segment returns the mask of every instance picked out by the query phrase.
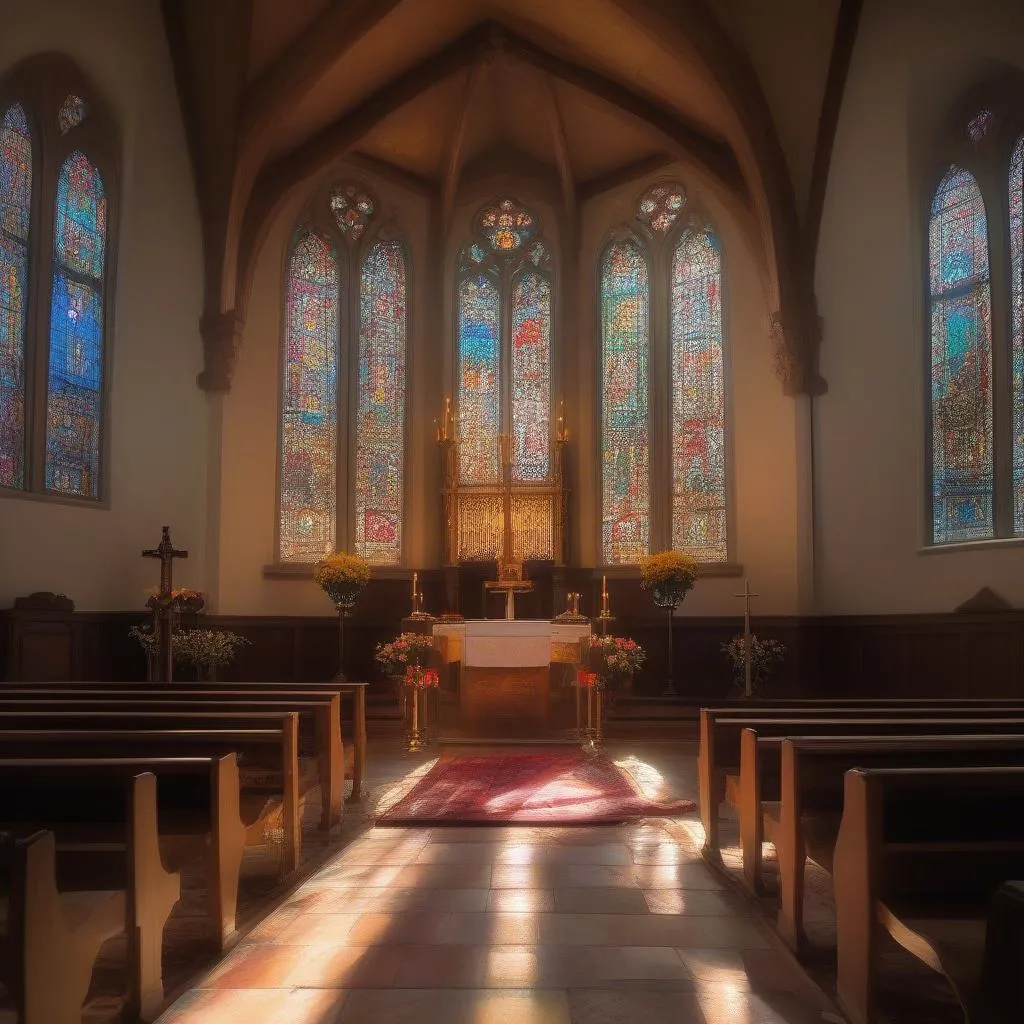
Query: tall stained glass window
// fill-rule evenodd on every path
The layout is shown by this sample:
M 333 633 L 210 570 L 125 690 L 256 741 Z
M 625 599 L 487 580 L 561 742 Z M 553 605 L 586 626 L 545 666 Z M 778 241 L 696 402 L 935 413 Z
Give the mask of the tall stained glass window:
M 485 483 L 497 481 L 499 473 L 498 435 L 500 431 L 501 301 L 497 284 L 486 274 L 480 273 L 462 281 L 459 288 L 458 332 L 459 342 L 459 446 L 460 478 L 465 483 Z
M 467 485 L 496 483 L 500 476 L 499 434 L 511 433 L 513 478 L 521 483 L 547 481 L 551 474 L 551 346 L 552 296 L 550 253 L 539 235 L 540 222 L 530 210 L 513 200 L 504 199 L 480 211 L 473 226 L 478 240 L 466 245 L 460 259 L 458 293 L 458 343 L 459 455 L 460 483 Z
M 355 486 L 355 544 L 357 552 L 372 562 L 396 564 L 401 560 L 406 377 L 406 336 L 407 326 L 406 259 L 403 246 L 397 241 L 376 241 L 363 259 L 360 284 L 358 373 L 356 421 Z
M 717 236 L 710 230 L 685 229 L 675 249 L 671 269 L 670 354 L 671 364 L 672 548 L 687 552 L 702 563 L 727 560 L 726 510 L 725 401 L 721 290 L 721 253 Z
M 600 272 L 601 352 L 602 558 L 606 564 L 629 564 L 637 562 L 649 552 L 650 522 L 649 388 L 650 300 L 647 261 L 639 246 L 630 239 L 610 244 L 603 256 Z
M 1013 150 L 1010 166 L 1009 183 L 1009 217 L 1011 265 L 1011 327 L 1012 341 L 1013 493 L 1014 497 L 1013 530 L 1016 535 L 1024 535 L 1024 136 L 1021 136 Z
M 280 477 L 280 557 L 282 561 L 315 561 L 335 548 L 338 409 L 339 271 L 335 250 L 328 240 L 312 231 L 299 231 L 289 258 L 286 282 Z
M 988 235 L 985 205 L 975 177 L 967 170 L 954 166 L 946 173 L 933 196 L 929 232 L 929 263 L 931 346 L 932 514 L 933 541 L 943 543 L 991 538 L 994 534 L 993 497 L 992 333 L 991 328 Z
M 98 497 L 104 360 L 104 277 L 107 218 L 107 203 L 102 177 L 85 155 L 75 150 L 64 162 L 58 180 L 55 214 L 55 245 L 51 304 L 46 426 L 46 488 L 51 491 L 90 498 Z
M 0 126 L 0 487 L 21 488 L 25 485 L 25 338 L 29 256 L 29 236 L 33 173 L 32 144 L 24 108 L 13 104 L 4 114 Z

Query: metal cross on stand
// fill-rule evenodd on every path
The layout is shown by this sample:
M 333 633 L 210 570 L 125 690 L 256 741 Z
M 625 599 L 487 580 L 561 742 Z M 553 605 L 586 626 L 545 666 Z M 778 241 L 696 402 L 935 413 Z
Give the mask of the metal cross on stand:
M 752 694 L 751 661 L 750 600 L 760 595 L 750 593 L 749 580 L 744 578 L 744 592 L 734 596 L 744 598 L 745 603 L 744 610 L 744 647 L 745 697 L 750 698 Z
M 161 562 L 160 585 L 157 603 L 157 617 L 159 633 L 159 682 L 172 682 L 172 640 L 171 636 L 172 580 L 172 563 L 175 558 L 188 558 L 188 551 L 174 549 L 169 534 L 169 527 L 165 525 L 162 529 L 162 539 L 157 548 L 142 551 L 143 557 L 159 558 Z

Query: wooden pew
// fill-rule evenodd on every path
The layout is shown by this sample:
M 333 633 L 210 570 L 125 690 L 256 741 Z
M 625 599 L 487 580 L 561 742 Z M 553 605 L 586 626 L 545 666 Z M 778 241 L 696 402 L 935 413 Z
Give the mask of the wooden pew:
M 6 912 L 0 915 L 0 979 L 11 994 L 20 1024 L 79 1024 L 95 961 L 103 942 L 124 931 L 126 900 L 124 890 L 68 894 L 63 900 L 57 885 L 57 856 L 53 832 L 41 831 L 19 839 L 8 833 L 0 835 L 0 906 L 6 904 Z
M 128 937 L 128 1013 L 151 1021 L 163 1000 L 162 943 L 164 926 L 180 895 L 180 874 L 165 868 L 159 850 L 156 776 L 151 773 L 110 772 L 86 762 L 36 762 L 0 761 L 0 820 L 5 828 L 32 834 L 42 825 L 52 825 L 56 841 L 55 880 L 60 892 L 89 893 L 123 893 L 120 927 L 105 936 L 124 930 Z M 69 957 L 73 965 L 66 979 L 47 970 L 48 978 L 25 978 L 26 989 L 68 987 L 67 1004 L 61 1004 L 62 1014 L 74 1008 L 79 1021 L 98 945 L 89 961 L 85 950 Z M 44 914 L 41 922 L 29 919 L 19 923 L 27 939 L 38 927 L 52 930 L 48 943 L 45 930 L 35 934 L 31 941 L 48 944 L 65 936 L 50 914 Z
M 701 820 L 705 833 L 704 855 L 714 859 L 720 857 L 718 828 L 719 806 L 725 796 L 725 779 L 728 772 L 738 773 L 741 729 L 755 724 L 760 735 L 783 735 L 788 727 L 796 734 L 833 734 L 837 732 L 859 733 L 858 723 L 887 718 L 893 722 L 923 717 L 938 722 L 968 718 L 985 718 L 996 721 L 1003 715 L 1012 716 L 1017 709 L 1001 707 L 995 711 L 984 705 L 944 705 L 932 708 L 868 707 L 860 705 L 856 708 L 833 707 L 811 716 L 802 708 L 785 709 L 773 707 L 770 718 L 760 711 L 722 707 L 701 709 L 698 760 L 698 782 Z M 917 729 L 918 733 L 943 732 L 941 724 L 934 728 Z M 833 722 L 848 722 L 849 728 L 824 725 Z M 811 728 L 816 723 L 823 723 L 821 728 Z M 1019 711 L 1024 718 L 1024 704 Z
M 84 711 L 108 709 L 112 711 L 185 712 L 193 708 L 200 711 L 229 713 L 246 712 L 296 712 L 299 716 L 299 741 L 308 740 L 317 757 L 322 797 L 321 830 L 329 831 L 342 820 L 344 797 L 344 753 L 341 736 L 339 694 L 313 691 L 295 692 L 282 699 L 272 694 L 248 696 L 212 689 L 207 691 L 141 692 L 118 689 L 91 689 L 84 692 L 73 689 L 39 689 L 23 690 L 0 687 L 0 715 L 7 711 Z
M 872 1024 L 876 1016 L 874 997 L 879 939 L 884 931 L 929 966 L 947 976 L 968 1016 L 976 999 L 984 949 L 985 923 L 991 897 L 1006 879 L 1018 876 L 1024 854 L 1024 767 L 963 767 L 957 768 L 856 769 L 845 774 L 843 815 L 834 855 L 837 939 L 837 993 L 841 1007 L 855 1024 Z
M 76 681 L 65 685 L 80 688 L 109 688 L 113 686 L 138 688 L 140 692 L 153 693 L 156 688 L 162 691 L 180 687 L 191 689 L 207 685 L 221 691 L 228 690 L 247 693 L 266 692 L 285 694 L 297 691 L 314 691 L 326 693 L 338 693 L 345 700 L 352 701 L 353 713 L 345 719 L 353 722 L 353 787 L 350 800 L 354 802 L 360 798 L 362 785 L 365 776 L 367 752 L 366 717 L 366 691 L 368 684 L 360 681 L 348 681 L 341 683 L 334 681 L 268 682 L 219 682 L 211 684 L 202 684 L 191 682 L 177 683 L 129 682 L 112 684 L 104 681 Z M 8 686 L 20 688 L 46 688 L 56 685 L 51 682 L 11 681 Z
M 805 864 L 807 856 L 830 872 L 835 837 L 842 811 L 844 772 L 856 767 L 948 767 L 978 765 L 992 766 L 1024 764 L 1024 733 L 1003 735 L 972 735 L 973 723 L 945 723 L 946 735 L 884 735 L 780 737 L 758 738 L 754 729 L 744 729 L 741 762 L 741 841 L 747 885 L 760 891 L 760 842 L 763 837 L 775 844 L 778 860 L 780 907 L 778 921 L 779 934 L 794 950 L 803 946 L 803 903 Z
M 267 791 L 281 793 L 283 841 L 282 873 L 287 874 L 297 869 L 301 856 L 300 785 L 296 713 L 257 713 L 228 715 L 220 713 L 162 713 L 102 712 L 54 713 L 10 712 L 0 715 L 0 757 L 63 756 L 96 757 L 99 753 L 122 757 L 212 755 L 237 753 L 248 762 L 242 771 L 243 818 L 250 826 L 261 821 L 266 813 L 259 800 L 253 801 L 252 794 Z M 262 773 L 262 778 L 253 778 L 255 773 Z

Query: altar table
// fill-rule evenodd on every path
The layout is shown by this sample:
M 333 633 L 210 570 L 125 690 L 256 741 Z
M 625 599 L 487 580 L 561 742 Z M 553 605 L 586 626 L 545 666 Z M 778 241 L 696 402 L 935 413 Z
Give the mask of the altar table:
M 495 619 L 436 624 L 433 629 L 435 641 L 444 664 L 460 663 L 458 699 L 460 728 L 471 736 L 540 737 L 551 731 L 551 664 L 567 664 L 575 668 L 585 664 L 590 640 L 590 624 L 564 624 L 541 620 L 501 620 Z

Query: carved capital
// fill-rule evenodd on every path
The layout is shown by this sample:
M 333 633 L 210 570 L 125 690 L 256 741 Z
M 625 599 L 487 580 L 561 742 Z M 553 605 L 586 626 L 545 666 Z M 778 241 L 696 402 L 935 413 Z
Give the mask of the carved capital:
M 197 378 L 198 385 L 202 390 L 226 393 L 230 392 L 237 355 L 241 347 L 243 335 L 243 322 L 234 309 L 223 313 L 205 314 L 199 321 L 204 350 L 204 368 Z
M 783 386 L 784 394 L 791 396 L 805 394 L 813 397 L 827 392 L 827 384 L 819 372 L 819 356 L 823 327 L 823 321 L 813 308 L 810 308 L 795 317 L 780 310 L 771 314 L 770 333 L 775 345 L 774 354 L 776 373 Z

